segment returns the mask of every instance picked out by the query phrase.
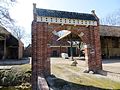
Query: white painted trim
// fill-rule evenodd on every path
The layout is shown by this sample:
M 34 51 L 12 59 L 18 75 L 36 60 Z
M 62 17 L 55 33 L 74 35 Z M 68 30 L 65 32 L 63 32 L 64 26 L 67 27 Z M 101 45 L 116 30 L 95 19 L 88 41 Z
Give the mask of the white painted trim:
M 97 26 L 97 21 L 87 20 L 74 19 L 64 18 L 50 17 L 37 16 L 37 22 L 41 22 L 54 23 L 58 23 L 63 25 L 64 24 L 78 25 L 88 25 Z

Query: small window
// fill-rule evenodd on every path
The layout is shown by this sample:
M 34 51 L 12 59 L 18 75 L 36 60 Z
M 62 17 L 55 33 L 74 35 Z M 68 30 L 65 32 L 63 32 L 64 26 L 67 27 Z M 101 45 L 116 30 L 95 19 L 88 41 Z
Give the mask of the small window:
M 82 19 L 81 24 L 83 24 L 83 20 Z
M 78 22 L 79 25 L 79 20 L 77 20 Z
M 75 23 L 75 20 L 73 20 L 73 23 Z
M 48 18 L 46 18 L 46 21 L 48 21 Z
M 60 22 L 62 22 L 62 19 L 60 19 Z
M 56 21 L 57 23 L 57 19 L 56 17 Z
M 51 21 L 52 23 L 52 19 L 51 17 Z
M 53 58 L 54 57 L 58 57 L 58 51 L 57 50 L 53 50 L 52 53 Z
M 87 21 L 85 21 L 85 24 L 87 24 Z
M 41 20 L 42 22 L 42 18 L 41 16 Z
M 69 23 L 71 23 L 71 20 L 69 20 Z
M 91 21 L 89 21 L 89 24 L 91 24 Z
M 66 24 L 66 20 L 65 18 L 65 22 Z

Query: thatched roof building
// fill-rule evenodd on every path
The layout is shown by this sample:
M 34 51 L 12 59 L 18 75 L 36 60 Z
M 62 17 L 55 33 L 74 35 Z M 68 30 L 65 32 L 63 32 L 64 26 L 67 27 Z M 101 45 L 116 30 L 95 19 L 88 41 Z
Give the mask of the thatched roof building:
M 23 56 L 23 52 L 24 44 L 10 33 L 5 27 L 0 25 L 0 60 L 5 59 L 21 59 Z
M 100 36 L 107 36 L 116 37 L 120 37 L 120 26 L 112 26 L 104 25 L 100 25 L 99 28 L 100 32 Z

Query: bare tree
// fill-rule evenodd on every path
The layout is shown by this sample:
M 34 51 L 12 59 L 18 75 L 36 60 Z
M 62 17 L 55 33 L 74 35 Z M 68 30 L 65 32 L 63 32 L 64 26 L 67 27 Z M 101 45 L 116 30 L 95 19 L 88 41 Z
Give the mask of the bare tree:
M 25 31 L 23 27 L 19 26 L 14 26 L 14 27 L 11 31 L 12 34 L 19 40 L 20 40 L 25 37 Z
M 10 29 L 11 33 L 18 39 L 20 40 L 20 39 L 24 37 L 25 33 L 25 31 L 23 27 L 18 26 L 14 25 L 17 23 L 11 18 L 9 11 L 9 7 L 10 9 L 16 2 L 16 0 L 0 0 L 0 25 L 2 25 L 9 29 Z
M 25 34 L 25 36 L 24 41 L 26 45 L 31 44 L 31 34 L 30 33 L 28 34 L 29 33 Z
M 7 27 L 13 23 L 15 21 L 10 17 L 9 10 L 10 6 L 12 6 L 15 2 L 15 0 L 0 0 L 0 24 L 6 26 Z
M 110 14 L 104 18 L 101 19 L 101 24 L 104 25 L 111 25 L 115 26 L 116 25 L 120 25 L 120 9 L 116 11 L 111 14 Z

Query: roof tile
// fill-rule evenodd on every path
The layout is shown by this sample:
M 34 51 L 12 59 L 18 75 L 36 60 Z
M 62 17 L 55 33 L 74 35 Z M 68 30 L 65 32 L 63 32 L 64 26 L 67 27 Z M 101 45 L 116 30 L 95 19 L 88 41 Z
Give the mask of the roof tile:
M 86 20 L 93 20 L 97 21 L 97 20 L 93 14 L 79 13 L 75 12 L 61 11 L 54 10 L 44 9 L 36 8 L 37 15 L 40 16 L 52 17 L 65 18 L 75 19 Z

